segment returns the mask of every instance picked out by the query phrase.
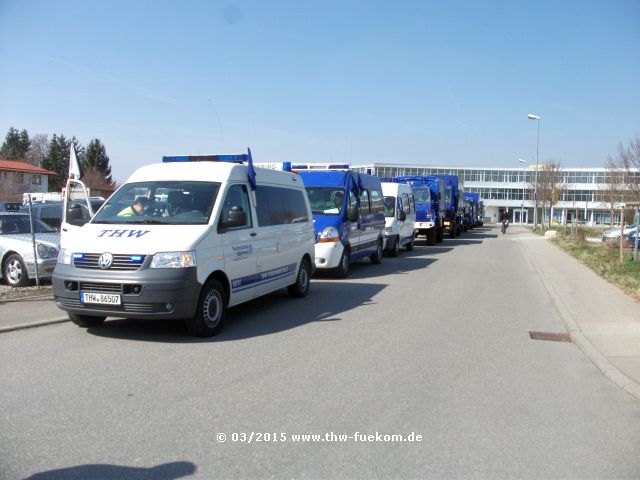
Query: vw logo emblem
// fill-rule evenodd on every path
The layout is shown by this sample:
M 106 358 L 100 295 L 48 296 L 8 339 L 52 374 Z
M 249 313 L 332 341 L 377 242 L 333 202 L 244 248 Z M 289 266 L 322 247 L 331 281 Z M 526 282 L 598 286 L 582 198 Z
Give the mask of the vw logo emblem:
M 104 253 L 99 257 L 98 262 L 98 264 L 101 269 L 108 269 L 112 266 L 113 262 L 113 255 L 110 253 Z

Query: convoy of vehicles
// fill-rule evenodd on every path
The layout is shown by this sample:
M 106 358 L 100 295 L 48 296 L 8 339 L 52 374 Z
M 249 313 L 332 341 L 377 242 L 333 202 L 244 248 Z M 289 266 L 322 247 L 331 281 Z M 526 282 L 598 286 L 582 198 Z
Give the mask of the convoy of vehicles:
M 266 168 L 255 167 L 250 153 L 241 155 L 166 156 L 161 163 L 141 167 L 106 201 L 88 196 L 84 183 L 70 176 L 63 202 L 39 200 L 30 204 L 37 231 L 57 235 L 52 244 L 38 239 L 38 268 L 44 278 L 51 273 L 55 303 L 80 327 L 100 326 L 107 317 L 183 319 L 191 334 L 208 337 L 220 332 L 228 308 L 285 287 L 292 297 L 306 297 L 314 271 L 327 271 L 346 278 L 354 261 L 368 258 L 372 264 L 380 264 L 384 253 L 397 257 L 401 248 L 413 250 L 416 236 L 424 235 L 430 246 L 442 241 L 445 230 L 452 237 L 481 224 L 483 212 L 478 194 L 464 192 L 455 175 L 382 178 L 350 170 L 348 165 L 263 164 Z M 11 286 L 25 285 L 34 275 L 33 255 L 27 249 L 18 253 L 2 248 L 3 279 Z M 10 222 L 0 219 L 0 234 L 9 238 Z M 26 245 L 31 245 L 29 230 L 19 232 Z M 60 237 L 54 228 L 36 218 L 47 219 L 61 229 Z M 29 219 L 28 213 L 11 214 Z

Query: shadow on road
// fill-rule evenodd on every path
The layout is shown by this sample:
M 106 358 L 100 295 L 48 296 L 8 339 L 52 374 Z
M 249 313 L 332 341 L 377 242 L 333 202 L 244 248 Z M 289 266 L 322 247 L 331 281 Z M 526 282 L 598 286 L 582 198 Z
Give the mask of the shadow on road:
M 28 477 L 26 480 L 63 480 L 80 479 L 103 480 L 137 480 L 141 479 L 166 480 L 172 480 L 189 476 L 196 472 L 197 466 L 191 462 L 179 461 L 159 465 L 149 468 L 134 467 L 106 464 L 89 464 L 41 472 Z
M 313 279 L 309 296 L 302 299 L 291 299 L 284 289 L 229 309 L 225 326 L 219 335 L 209 338 L 198 338 L 189 336 L 183 322 L 178 320 L 146 320 L 118 319 L 108 320 L 101 326 L 87 329 L 88 333 L 96 336 L 126 340 L 175 343 L 200 343 L 230 341 L 268 335 L 295 328 L 312 322 L 325 321 L 339 321 L 341 313 L 372 302 L 372 298 L 385 288 L 386 285 L 348 282 L 348 293 L 345 292 L 346 283 L 338 281 L 325 281 Z
M 408 272 L 428 267 L 432 263 L 437 259 L 420 258 L 428 252 L 415 250 L 412 252 L 401 251 L 398 257 L 384 257 L 382 263 L 378 265 L 371 264 L 370 259 L 365 259 L 355 262 L 350 265 L 350 270 L 347 279 L 359 279 L 374 278 L 394 274 L 404 274 Z M 324 280 L 343 280 L 335 277 L 331 272 L 317 271 L 313 279 Z

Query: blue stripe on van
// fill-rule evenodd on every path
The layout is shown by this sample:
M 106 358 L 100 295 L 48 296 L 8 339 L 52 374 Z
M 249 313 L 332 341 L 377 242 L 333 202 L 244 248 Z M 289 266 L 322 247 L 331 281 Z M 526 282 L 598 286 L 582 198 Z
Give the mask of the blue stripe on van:
M 290 275 L 296 272 L 296 264 L 295 263 L 267 271 L 231 280 L 232 292 L 238 292 L 274 281 Z

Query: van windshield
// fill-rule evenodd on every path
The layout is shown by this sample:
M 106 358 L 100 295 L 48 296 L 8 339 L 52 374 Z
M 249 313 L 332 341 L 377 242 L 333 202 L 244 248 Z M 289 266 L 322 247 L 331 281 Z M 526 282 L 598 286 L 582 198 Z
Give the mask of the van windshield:
M 91 223 L 106 224 L 116 223 L 120 224 L 137 223 L 174 225 L 179 224 L 195 225 L 208 223 L 220 186 L 219 182 L 171 181 L 151 181 L 126 184 L 110 197 L 93 219 Z
M 337 187 L 306 187 L 307 193 L 312 211 L 312 214 L 333 215 L 337 215 L 341 214 L 345 203 L 345 193 L 344 189 Z

